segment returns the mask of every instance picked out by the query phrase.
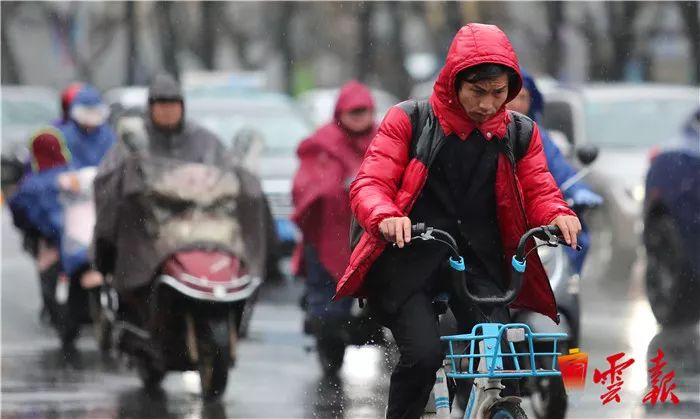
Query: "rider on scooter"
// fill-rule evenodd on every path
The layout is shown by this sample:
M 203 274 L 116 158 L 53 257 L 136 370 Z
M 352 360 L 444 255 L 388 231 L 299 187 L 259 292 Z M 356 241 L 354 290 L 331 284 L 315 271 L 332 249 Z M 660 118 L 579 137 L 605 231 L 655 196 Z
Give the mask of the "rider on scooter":
M 127 314 L 135 324 L 142 324 L 147 315 L 145 303 L 156 261 L 134 254 L 134 247 L 145 243 L 140 243 L 142 231 L 133 223 L 143 223 L 143 220 L 128 220 L 119 207 L 124 198 L 121 186 L 125 180 L 125 166 L 128 154 L 121 143 L 112 149 L 100 167 L 96 180 L 96 201 L 97 215 L 94 244 L 94 263 L 101 272 L 114 274 L 112 285 L 120 295 L 120 315 Z M 144 150 L 149 156 L 185 163 L 197 163 L 224 168 L 232 168 L 233 160 L 229 152 L 217 137 L 207 129 L 185 118 L 185 106 L 183 93 L 177 81 L 169 75 L 162 74 L 155 77 L 149 89 L 147 113 L 142 120 L 145 140 Z M 268 211 L 264 216 L 267 221 L 262 223 L 266 233 L 252 239 L 269 251 L 273 250 L 275 236 L 271 234 L 269 209 L 264 205 L 260 211 Z M 258 179 L 242 169 L 239 174 L 242 189 L 257 189 Z M 257 203 L 239 209 L 241 213 L 256 212 L 258 208 Z
M 78 174 L 72 164 L 71 154 L 66 145 L 65 139 L 60 131 L 52 127 L 47 127 L 37 132 L 31 139 L 29 145 L 31 172 L 26 175 L 20 184 L 16 193 L 9 202 L 16 223 L 37 233 L 37 262 L 40 274 L 41 290 L 43 303 L 51 321 L 57 326 L 58 315 L 55 297 L 57 278 L 60 274 L 74 275 L 78 266 L 90 265 L 86 250 L 68 251 L 68 247 L 61 245 L 64 240 L 64 209 L 60 199 L 61 193 L 77 193 L 80 187 L 75 181 Z M 98 272 L 88 269 L 80 272 L 82 282 L 100 283 L 102 279 Z
M 523 87 L 517 97 L 506 105 L 508 109 L 527 115 L 536 122 L 541 123 L 544 104 L 543 96 L 538 89 L 534 79 L 521 67 L 521 73 L 523 80 Z M 576 175 L 576 169 L 570 165 L 555 143 L 551 139 L 547 130 L 540 126 L 540 134 L 549 170 L 556 182 L 560 186 L 569 179 Z M 577 205 L 589 207 L 600 206 L 603 202 L 603 198 L 597 194 L 584 181 L 579 181 L 563 191 L 564 199 Z M 576 272 L 580 274 L 587 254 L 589 239 L 589 235 L 584 223 L 582 232 L 578 235 L 578 242 L 582 248 L 581 252 L 567 247 L 566 251 L 573 264 Z
M 135 244 L 126 237 L 118 238 L 120 222 L 118 208 L 122 195 L 121 185 L 124 171 L 125 156 L 119 143 L 109 153 L 100 167 L 96 182 L 100 180 L 100 188 L 95 190 L 97 216 L 94 241 L 94 263 L 103 274 L 114 274 L 112 285 L 120 293 L 120 305 L 133 306 L 132 309 L 122 308 L 119 313 L 139 314 L 132 321 L 141 325 L 146 318 L 146 301 L 151 272 L 141 263 L 136 263 L 129 249 Z M 197 124 L 185 119 L 184 99 L 180 85 L 169 75 L 162 74 L 156 76 L 149 89 L 148 98 L 148 110 L 143 119 L 147 141 L 146 147 L 149 153 L 154 156 L 190 162 L 215 165 L 227 165 L 228 154 L 224 146 L 214 134 Z
M 410 240 L 412 223 L 423 222 L 450 232 L 458 241 L 459 249 L 469 267 L 469 285 L 476 294 L 502 294 L 507 278 L 507 265 L 521 236 L 529 226 L 553 224 L 559 227 L 568 245 L 575 246 L 581 223 L 564 201 L 547 167 L 537 126 L 526 117 L 506 112 L 505 104 L 516 97 L 522 85 L 518 61 L 510 42 L 500 29 L 492 25 L 468 24 L 456 34 L 429 101 L 405 102 L 390 109 L 368 151 L 350 191 L 351 207 L 364 232 L 353 252 L 348 268 L 338 284 L 336 298 L 352 295 L 366 295 L 371 309 L 392 331 L 402 356 L 391 377 L 387 415 L 391 418 L 420 418 L 444 356 L 432 302 L 435 295 L 446 288 L 438 281 L 440 269 L 448 255 L 441 247 L 405 246 Z M 546 274 L 534 251 L 529 258 L 522 291 L 512 307 L 527 307 L 557 320 L 556 304 Z M 468 306 L 451 297 L 450 304 L 461 330 L 471 330 L 473 324 L 486 320 L 508 323 L 508 310 L 501 306 Z

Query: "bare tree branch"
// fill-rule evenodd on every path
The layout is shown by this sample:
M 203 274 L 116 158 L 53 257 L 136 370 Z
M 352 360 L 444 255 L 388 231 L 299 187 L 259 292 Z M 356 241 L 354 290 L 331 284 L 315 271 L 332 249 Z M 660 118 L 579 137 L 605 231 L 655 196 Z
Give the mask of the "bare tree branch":
M 249 61 L 247 53 L 247 46 L 250 40 L 248 36 L 243 31 L 239 29 L 238 25 L 233 24 L 228 14 L 225 10 L 221 10 L 218 17 L 219 17 L 221 23 L 220 28 L 224 35 L 227 36 L 236 47 L 236 56 L 241 66 L 245 69 L 252 69 L 253 65 Z
M 362 2 L 358 17 L 358 23 L 357 27 L 358 33 L 359 53 L 357 59 L 357 68 L 356 72 L 357 76 L 360 81 L 367 81 L 368 75 L 372 72 L 374 64 L 374 49 L 372 44 L 373 36 L 371 24 L 374 9 L 374 5 L 370 2 Z
M 2 84 L 20 84 L 22 80 L 20 74 L 21 74 L 16 57 L 13 44 L 9 39 L 9 25 L 13 20 L 17 13 L 17 3 L 7 3 L 2 4 L 2 20 L 0 23 L 0 44 L 2 44 L 2 55 L 0 59 L 2 60 Z
M 180 73 L 176 55 L 177 42 L 175 25 L 173 21 L 173 11 L 172 7 L 174 3 L 168 2 L 159 2 L 155 4 L 155 12 L 160 30 L 160 39 L 161 43 L 160 48 L 162 56 L 163 65 L 166 71 L 178 78 Z
M 691 82 L 700 83 L 700 22 L 698 18 L 699 6 L 697 1 L 684 1 L 677 3 L 685 25 L 685 31 L 689 41 L 690 49 L 691 67 L 693 70 Z

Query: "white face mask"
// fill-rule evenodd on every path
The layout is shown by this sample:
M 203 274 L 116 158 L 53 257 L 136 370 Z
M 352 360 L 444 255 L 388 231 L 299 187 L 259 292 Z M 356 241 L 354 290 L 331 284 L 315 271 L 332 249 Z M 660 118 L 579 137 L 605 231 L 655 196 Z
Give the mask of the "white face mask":
M 93 106 L 75 105 L 71 108 L 70 114 L 72 119 L 82 126 L 98 127 L 106 122 L 109 115 L 109 109 L 107 105 L 103 104 Z

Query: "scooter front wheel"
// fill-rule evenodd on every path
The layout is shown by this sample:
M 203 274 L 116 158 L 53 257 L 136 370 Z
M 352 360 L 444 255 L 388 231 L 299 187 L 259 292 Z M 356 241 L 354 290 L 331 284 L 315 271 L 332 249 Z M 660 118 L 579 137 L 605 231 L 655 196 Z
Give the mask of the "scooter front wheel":
M 199 322 L 197 329 L 198 349 L 199 357 L 198 362 L 201 384 L 202 398 L 207 401 L 218 400 L 224 393 L 227 385 L 229 370 L 232 364 L 231 347 L 231 333 L 236 333 L 230 329 L 236 326 L 230 325 L 227 316 L 212 316 Z

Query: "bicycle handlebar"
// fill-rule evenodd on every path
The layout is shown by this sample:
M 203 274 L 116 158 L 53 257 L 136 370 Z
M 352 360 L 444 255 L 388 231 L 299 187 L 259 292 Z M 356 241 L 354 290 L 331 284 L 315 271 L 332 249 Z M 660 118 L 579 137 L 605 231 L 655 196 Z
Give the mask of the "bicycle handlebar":
M 521 237 L 515 254 L 512 260 L 513 274 L 510 286 L 502 296 L 479 297 L 472 294 L 468 289 L 464 273 L 466 269 L 463 258 L 459 254 L 458 246 L 454 238 L 445 231 L 426 226 L 423 222 L 412 226 L 412 239 L 433 240 L 443 243 L 450 248 L 450 264 L 453 273 L 452 282 L 453 287 L 459 298 L 481 304 L 510 304 L 518 295 L 522 286 L 522 278 L 526 265 L 526 246 L 529 239 L 535 236 L 545 241 L 545 245 L 555 247 L 561 244 L 566 244 L 562 238 L 560 229 L 553 225 L 542 226 L 529 230 Z M 577 246 L 577 250 L 581 250 L 581 246 Z

